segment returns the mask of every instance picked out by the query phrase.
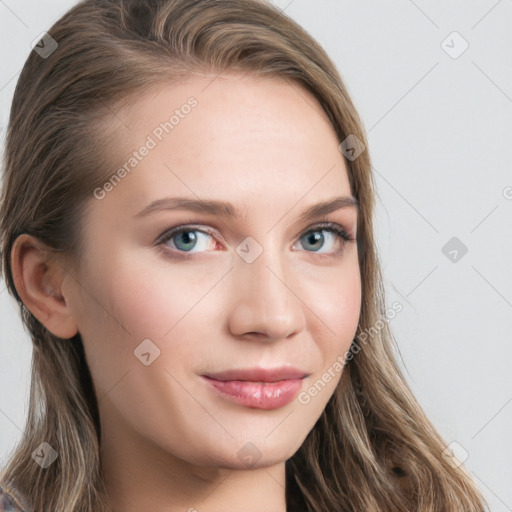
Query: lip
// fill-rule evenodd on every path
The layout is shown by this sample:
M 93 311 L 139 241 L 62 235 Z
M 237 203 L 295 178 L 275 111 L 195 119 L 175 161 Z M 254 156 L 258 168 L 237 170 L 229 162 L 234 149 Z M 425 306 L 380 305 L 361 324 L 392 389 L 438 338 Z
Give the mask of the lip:
M 277 367 L 279 368 L 268 369 L 262 368 L 234 369 L 216 373 L 209 373 L 204 375 L 205 377 L 219 381 L 231 381 L 235 380 L 240 381 L 261 382 L 268 383 L 290 380 L 301 379 L 309 375 L 307 373 L 296 368 L 288 366 Z
M 274 369 L 253 368 L 240 370 L 231 370 L 201 376 L 214 391 L 229 401 L 247 407 L 265 410 L 273 410 L 285 406 L 295 399 L 302 386 L 303 380 L 309 374 L 290 367 L 283 367 Z

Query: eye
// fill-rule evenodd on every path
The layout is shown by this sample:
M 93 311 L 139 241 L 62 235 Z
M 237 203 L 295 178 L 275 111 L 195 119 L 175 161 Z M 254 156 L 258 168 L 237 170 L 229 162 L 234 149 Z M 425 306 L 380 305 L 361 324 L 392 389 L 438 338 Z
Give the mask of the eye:
M 190 226 L 180 226 L 169 230 L 162 234 L 155 244 L 164 246 L 167 252 L 196 254 L 195 253 L 207 251 L 209 247 L 213 251 L 218 245 L 213 233 Z M 336 253 L 341 251 L 345 243 L 353 240 L 341 225 L 331 223 L 324 224 L 315 226 L 304 233 L 299 240 L 303 248 L 310 252 L 321 254 Z M 320 251 L 327 245 L 327 249 L 324 253 Z
M 172 241 L 171 248 L 176 249 L 180 252 L 193 253 L 203 251 L 208 248 L 208 239 L 213 236 L 211 233 L 191 227 L 184 226 L 180 226 L 164 233 L 159 239 L 158 244 L 167 245 Z
M 326 254 L 334 252 L 338 252 L 343 249 L 344 243 L 352 240 L 348 233 L 339 225 L 332 223 L 328 223 L 316 226 L 309 230 L 300 238 L 302 247 L 308 248 L 312 249 L 307 251 L 321 254 Z M 327 241 L 327 250 L 321 253 L 319 249 L 323 249 Z M 338 246 L 338 250 L 336 250 L 336 246 Z M 327 238 L 325 235 L 327 233 Z

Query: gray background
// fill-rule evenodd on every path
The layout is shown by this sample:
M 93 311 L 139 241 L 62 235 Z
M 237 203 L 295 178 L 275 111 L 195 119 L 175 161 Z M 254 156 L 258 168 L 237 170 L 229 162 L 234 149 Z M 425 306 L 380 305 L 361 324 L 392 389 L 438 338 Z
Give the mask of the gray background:
M 352 0 L 279 0 L 275 2 L 317 38 L 337 64 L 364 122 L 368 134 L 379 198 L 376 228 L 389 304 L 398 299 L 405 307 L 391 323 L 400 349 L 407 378 L 424 409 L 447 443 L 465 464 L 495 512 L 512 511 L 511 429 L 512 421 L 512 377 L 509 368 L 512 352 L 509 330 L 512 310 L 512 169 L 509 151 L 512 128 L 512 0 L 461 1 L 419 0 L 358 1 Z M 0 392 L 0 465 L 20 436 L 26 412 L 31 350 L 30 340 L 21 325 L 15 305 L 0 281 L 0 337 L 1 347 Z M 14 87 L 33 40 L 76 2 L 68 0 L 0 0 L 1 56 L 0 102 L 0 134 L 3 142 Z M 455 246 L 442 249 L 455 236 Z M 462 256 L 462 243 L 468 251 Z M 466 40 L 469 47 L 461 54 Z

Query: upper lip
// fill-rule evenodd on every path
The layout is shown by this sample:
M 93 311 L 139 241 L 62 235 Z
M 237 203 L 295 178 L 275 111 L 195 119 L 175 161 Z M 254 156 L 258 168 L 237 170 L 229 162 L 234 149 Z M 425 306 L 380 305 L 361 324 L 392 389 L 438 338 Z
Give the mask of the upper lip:
M 215 373 L 208 373 L 203 376 L 220 381 L 230 381 L 235 380 L 257 382 L 276 382 L 285 380 L 302 379 L 309 374 L 296 368 L 287 366 L 283 367 L 269 369 L 261 368 L 233 369 Z

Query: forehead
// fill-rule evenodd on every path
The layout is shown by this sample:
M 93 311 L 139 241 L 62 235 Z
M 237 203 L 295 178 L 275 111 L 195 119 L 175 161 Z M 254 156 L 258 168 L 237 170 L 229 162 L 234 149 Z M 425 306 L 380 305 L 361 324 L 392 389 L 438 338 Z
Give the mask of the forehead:
M 347 168 L 334 130 L 322 108 L 313 95 L 297 83 L 273 77 L 260 77 L 232 74 L 191 78 L 176 84 L 160 84 L 134 100 L 130 106 L 118 111 L 110 124 L 111 149 L 116 156 L 111 175 L 124 166 L 124 178 L 110 195 L 124 198 L 134 207 L 142 207 L 160 197 L 174 195 L 224 199 L 234 203 L 248 205 L 252 202 L 257 208 L 270 207 L 277 201 L 290 204 L 304 198 L 310 202 L 350 193 Z

